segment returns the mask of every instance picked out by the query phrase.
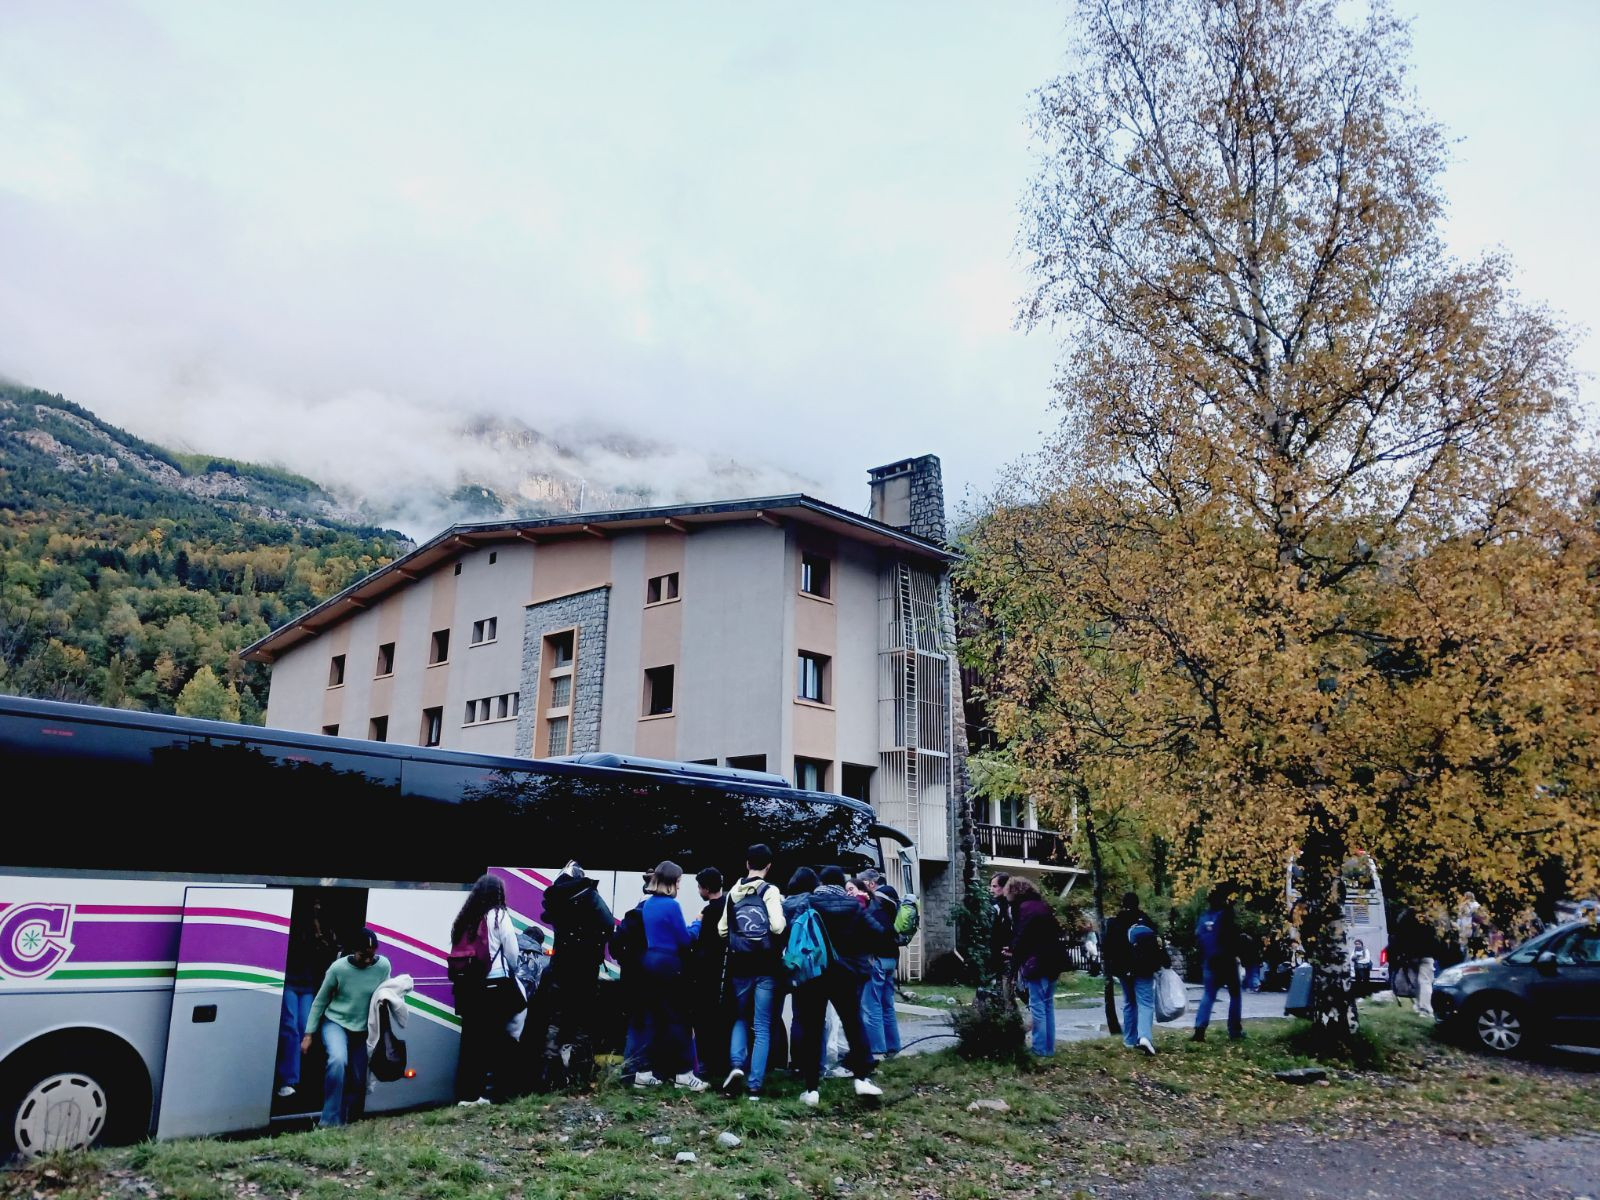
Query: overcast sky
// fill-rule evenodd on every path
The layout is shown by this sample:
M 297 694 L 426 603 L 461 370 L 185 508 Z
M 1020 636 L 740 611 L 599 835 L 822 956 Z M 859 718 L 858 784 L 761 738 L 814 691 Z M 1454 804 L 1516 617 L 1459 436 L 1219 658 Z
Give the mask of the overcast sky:
M 0 28 L 0 374 L 65 394 L 138 433 L 188 448 L 286 464 L 338 482 L 425 471 L 448 444 L 435 434 L 458 417 L 503 413 L 545 430 L 581 423 L 654 437 L 800 479 L 826 499 L 862 508 L 867 467 L 913 453 L 940 453 L 953 500 L 1040 441 L 1055 353 L 1049 337 L 1012 328 L 1024 275 L 1014 249 L 1018 202 L 1031 169 L 1027 94 L 1062 65 L 1067 7 L 1057 2 L 750 4 L 95 3 L 3 0 Z M 1588 326 L 1600 325 L 1594 201 L 1600 194 L 1600 2 L 1415 1 L 1416 82 L 1424 102 L 1462 140 L 1448 178 L 1452 243 L 1464 255 L 1500 244 L 1518 260 L 1524 290 Z M 675 455 L 659 469 L 693 473 L 694 456 Z M 1579 364 L 1600 370 L 1593 338 Z

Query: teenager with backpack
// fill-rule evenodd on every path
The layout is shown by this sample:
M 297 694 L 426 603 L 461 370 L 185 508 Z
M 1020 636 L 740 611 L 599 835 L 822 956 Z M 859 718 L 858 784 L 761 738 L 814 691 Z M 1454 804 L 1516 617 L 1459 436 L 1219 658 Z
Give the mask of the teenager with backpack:
M 593 1028 L 596 1017 L 600 973 L 607 945 L 617 925 L 609 907 L 598 893 L 596 880 L 588 877 L 576 861 L 570 861 L 548 886 L 543 897 L 543 918 L 556 932 L 551 955 L 539 992 L 544 1026 L 535 1030 L 533 1049 L 541 1056 L 540 1081 L 545 1088 L 557 1088 L 572 1079 L 582 1082 L 588 1079 L 593 1067 Z
M 1026 992 L 1032 1023 L 1031 1050 L 1038 1057 L 1053 1056 L 1056 1047 L 1054 994 L 1062 967 L 1061 926 L 1053 910 L 1030 880 L 1016 875 L 1006 885 L 1006 898 L 1014 914 L 1013 942 L 1007 949 L 1007 959 Z
M 644 1009 L 647 1070 L 635 1072 L 634 1087 L 655 1087 L 668 1080 L 689 1091 L 704 1091 L 708 1085 L 691 1070 L 685 972 L 690 942 L 687 924 L 677 898 L 683 871 L 677 863 L 663 860 L 650 875 L 649 894 L 639 908 L 644 934 L 644 949 L 637 966 Z
M 864 913 L 870 927 L 869 975 L 863 994 L 863 1023 L 869 1046 L 874 1057 L 885 1058 L 898 1053 L 901 1047 L 894 1001 L 899 949 L 895 932 L 895 922 L 899 908 L 898 895 L 876 870 L 869 869 L 861 874 L 857 883 L 869 898 Z
M 521 956 L 515 927 L 507 908 L 504 884 L 498 877 L 485 874 L 475 883 L 452 924 L 449 969 L 457 1013 L 462 1022 L 456 1088 L 459 1105 L 488 1105 L 488 1081 L 492 1077 L 495 1097 L 503 1102 L 512 1096 L 518 1042 L 526 1019 L 527 996 L 515 972 Z
M 747 847 L 745 876 L 730 889 L 718 929 L 727 940 L 729 989 L 731 994 L 733 1019 L 729 1055 L 731 1067 L 722 1088 L 731 1094 L 744 1084 L 753 1100 L 762 1096 L 770 1048 L 777 979 L 781 969 L 781 938 L 786 928 L 782 893 L 766 879 L 773 857 L 770 847 L 759 842 Z
M 1127 928 L 1127 939 L 1129 947 L 1128 974 L 1125 986 L 1125 1025 L 1137 1035 L 1130 1041 L 1124 1036 L 1129 1045 L 1152 1057 L 1156 1054 L 1153 1038 L 1155 1018 L 1155 978 L 1160 970 L 1170 966 L 1170 959 L 1152 920 L 1137 905 L 1137 899 L 1131 892 L 1124 897 L 1124 907 L 1132 900 L 1134 910 Z M 1132 995 L 1128 996 L 1129 983 Z
M 849 1049 L 843 1065 L 853 1074 L 855 1094 L 866 1098 L 883 1095 L 870 1076 L 875 1064 L 862 1024 L 862 994 L 869 975 L 872 950 L 872 928 L 856 899 L 845 891 L 846 875 L 842 868 L 832 864 L 820 871 L 820 884 L 812 893 L 812 908 L 821 919 L 832 952 L 827 968 L 821 973 L 823 1001 L 832 1004 L 844 1028 Z M 808 1012 L 805 1027 L 821 1027 L 820 1010 L 814 1023 Z M 803 1069 L 808 1068 L 811 1055 L 807 1054 Z
M 361 930 L 355 951 L 336 959 L 327 970 L 312 1004 L 301 1046 L 302 1054 L 309 1052 L 314 1036 L 320 1035 L 326 1055 L 323 1107 L 320 1122 L 323 1127 L 342 1126 L 362 1113 L 367 1090 L 369 1021 L 372 996 L 391 974 L 390 960 L 377 952 L 378 936 L 369 929 Z
M 1239 959 L 1240 936 L 1229 890 L 1220 885 L 1210 891 L 1205 911 L 1197 919 L 1195 930 L 1196 946 L 1201 959 L 1203 991 L 1196 1013 L 1193 1040 L 1203 1042 L 1219 988 L 1226 986 L 1229 998 L 1227 1029 L 1230 1040 L 1243 1039 L 1241 985 Z

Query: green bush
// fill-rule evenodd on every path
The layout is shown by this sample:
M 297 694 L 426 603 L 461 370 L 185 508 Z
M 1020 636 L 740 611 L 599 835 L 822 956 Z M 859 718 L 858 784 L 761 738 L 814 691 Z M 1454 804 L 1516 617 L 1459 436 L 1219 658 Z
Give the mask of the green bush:
M 981 989 L 972 1004 L 958 1009 L 952 1014 L 952 1025 L 958 1040 L 956 1054 L 966 1059 L 1022 1064 L 1028 1060 L 1024 1039 L 1023 1021 L 1019 1008 L 988 989 Z

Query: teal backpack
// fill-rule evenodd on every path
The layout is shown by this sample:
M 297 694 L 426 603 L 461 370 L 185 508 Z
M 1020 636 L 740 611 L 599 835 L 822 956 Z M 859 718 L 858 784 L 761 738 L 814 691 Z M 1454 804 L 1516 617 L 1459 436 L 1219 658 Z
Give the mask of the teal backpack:
M 794 985 L 806 984 L 820 977 L 834 958 L 826 930 L 820 917 L 814 910 L 807 908 L 798 914 L 789 931 L 788 942 L 782 959 Z

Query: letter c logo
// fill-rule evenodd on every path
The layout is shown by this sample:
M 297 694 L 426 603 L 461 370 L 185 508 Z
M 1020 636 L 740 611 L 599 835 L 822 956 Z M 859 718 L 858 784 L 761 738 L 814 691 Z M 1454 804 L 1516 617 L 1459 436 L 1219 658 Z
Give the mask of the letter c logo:
M 70 954 L 73 945 L 67 940 L 72 912 L 71 904 L 34 902 L 17 905 L 7 910 L 0 907 L 0 972 L 23 978 L 34 978 L 49 974 Z

